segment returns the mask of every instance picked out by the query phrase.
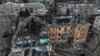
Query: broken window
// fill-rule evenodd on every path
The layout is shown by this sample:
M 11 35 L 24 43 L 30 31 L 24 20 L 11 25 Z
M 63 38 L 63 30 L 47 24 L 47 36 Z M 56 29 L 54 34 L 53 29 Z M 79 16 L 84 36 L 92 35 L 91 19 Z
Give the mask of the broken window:
M 61 36 L 61 33 L 58 33 L 58 36 Z
M 61 30 L 61 28 L 58 29 Z

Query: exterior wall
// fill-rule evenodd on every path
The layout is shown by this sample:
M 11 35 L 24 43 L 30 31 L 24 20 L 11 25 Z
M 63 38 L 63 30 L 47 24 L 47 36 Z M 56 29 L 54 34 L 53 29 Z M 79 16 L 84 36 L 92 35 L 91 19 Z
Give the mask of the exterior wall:
M 90 25 L 91 24 L 85 24 L 83 25 L 77 25 L 76 27 L 74 26 L 67 26 L 69 25 L 65 26 L 67 25 L 59 26 L 52 26 L 47 29 L 49 29 L 48 34 L 51 40 L 54 41 L 59 42 L 60 40 L 64 40 L 62 37 L 63 32 L 64 34 L 64 29 L 67 28 L 68 36 L 69 37 L 75 38 L 73 40 L 73 41 L 79 43 L 85 43 L 85 42 L 87 38 L 88 33 Z M 67 40 L 67 37 L 66 38 Z
M 89 27 L 89 25 L 80 25 L 82 26 L 78 26 L 75 28 L 74 37 L 74 41 L 78 43 L 84 43 L 86 41 L 88 33 Z
M 72 26 L 68 26 L 64 25 L 66 26 L 54 26 L 50 27 L 48 32 L 49 34 L 50 39 L 54 41 L 56 41 L 63 40 L 62 35 L 64 31 L 64 30 L 66 27 L 69 34 L 69 37 L 73 37 L 74 33 L 74 27 Z
M 55 39 L 57 36 L 57 31 L 55 27 L 50 27 L 49 32 L 50 39 L 55 40 Z

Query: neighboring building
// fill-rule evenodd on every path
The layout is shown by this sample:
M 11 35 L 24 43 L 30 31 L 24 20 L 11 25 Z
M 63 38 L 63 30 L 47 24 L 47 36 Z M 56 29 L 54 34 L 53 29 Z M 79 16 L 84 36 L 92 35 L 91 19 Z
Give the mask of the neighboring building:
M 97 6 L 96 8 L 94 4 L 73 4 L 61 3 L 57 3 L 57 14 L 60 15 L 77 15 L 75 16 L 79 15 L 82 16 L 86 15 L 89 16 L 93 14 L 95 14 L 95 13 L 97 9 Z M 91 9 L 92 9 L 92 10 L 91 11 Z
M 6 15 L 16 15 L 19 11 L 20 13 L 20 10 L 24 9 L 22 8 L 28 9 L 30 13 L 33 15 L 46 15 L 47 10 L 46 9 L 45 5 L 41 3 L 24 3 L 18 4 L 20 3 L 13 3 L 10 2 L 2 4 L 2 8 L 1 12 L 3 12 L 5 16 Z M 30 11 L 31 11 L 32 12 L 30 12 Z
M 98 30 L 100 30 L 100 16 L 97 16 L 94 22 L 94 28 Z
M 14 0 L 0 0 L 1 3 L 12 2 L 14 2 Z
M 95 19 L 94 24 L 93 28 L 94 26 L 94 36 L 98 38 L 100 41 L 100 16 L 97 16 Z

